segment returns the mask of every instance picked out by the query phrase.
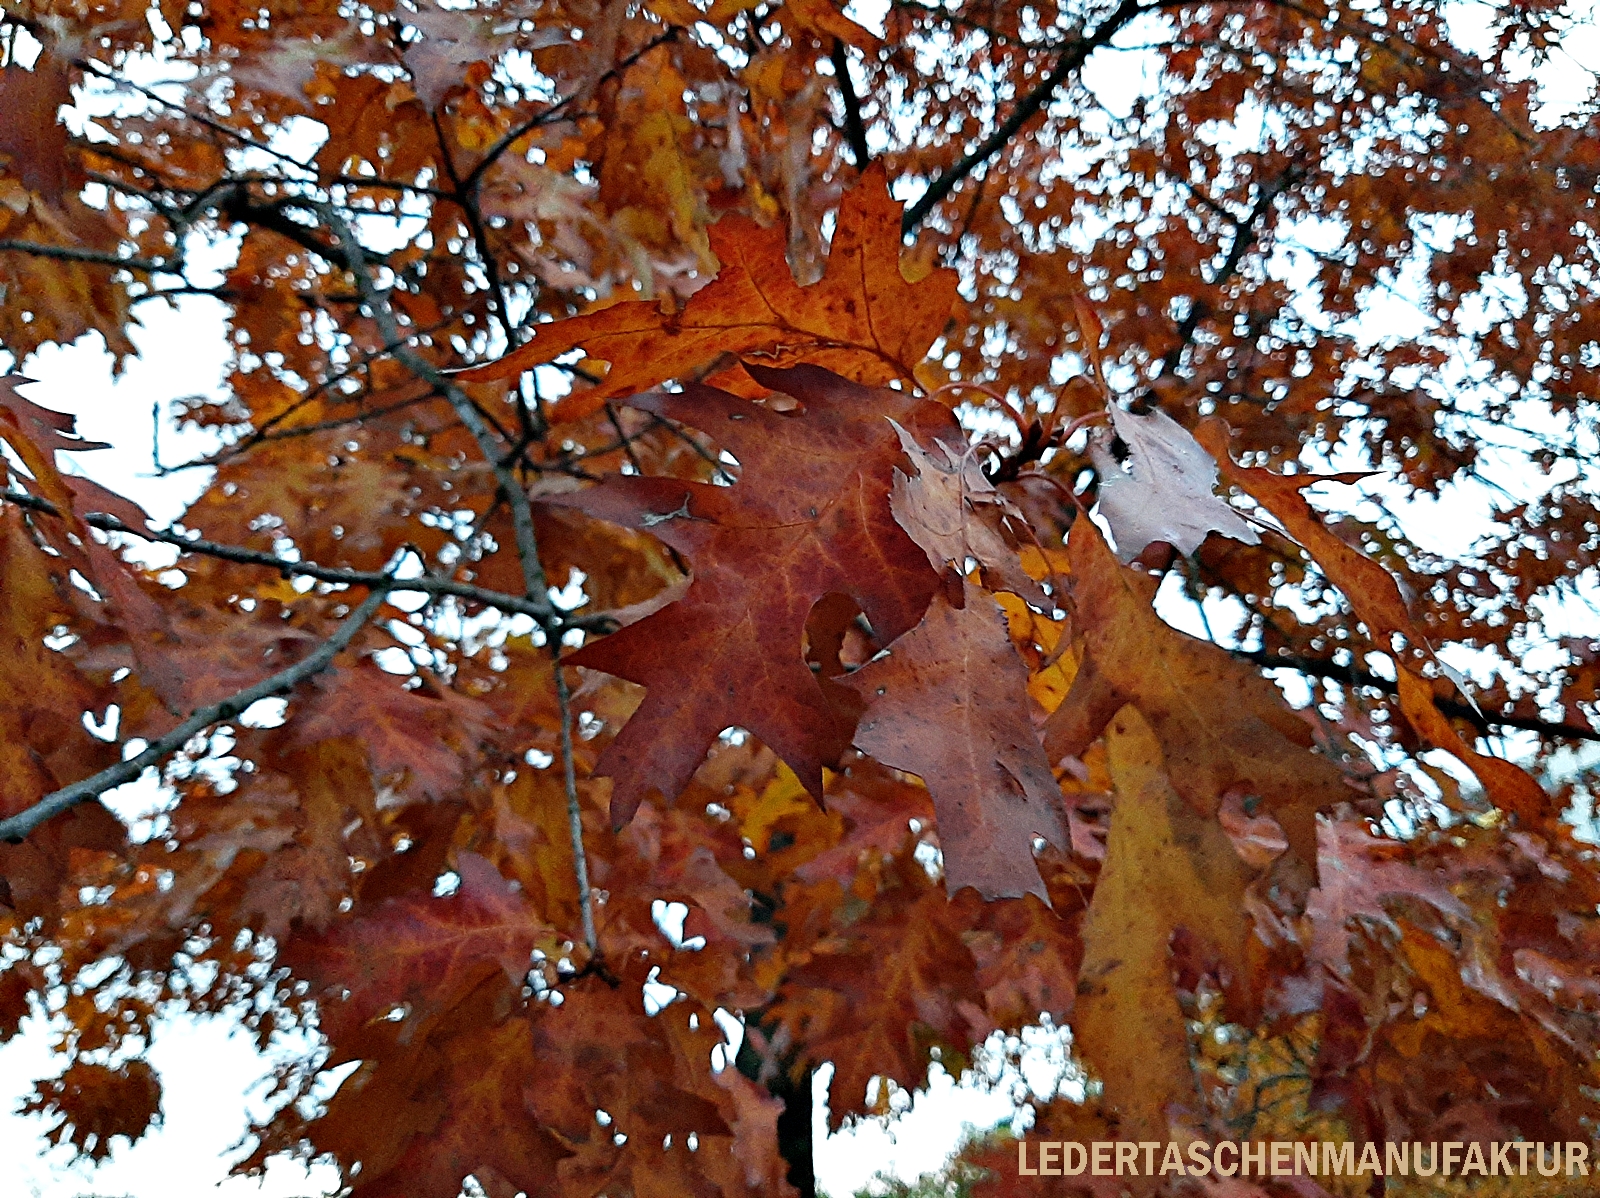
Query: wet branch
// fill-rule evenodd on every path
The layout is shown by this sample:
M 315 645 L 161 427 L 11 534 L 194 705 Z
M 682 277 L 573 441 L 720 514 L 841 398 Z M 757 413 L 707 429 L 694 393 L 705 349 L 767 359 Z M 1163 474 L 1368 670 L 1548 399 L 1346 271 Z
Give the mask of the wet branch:
M 17 252 L 45 258 L 102 265 L 147 273 L 183 274 L 182 262 L 172 262 L 134 257 L 121 257 L 116 254 L 73 247 L 0 238 L 0 252 Z
M 988 137 L 956 163 L 931 181 L 922 197 L 905 209 L 901 226 L 903 235 L 908 235 L 917 229 L 933 209 L 949 195 L 959 183 L 1003 148 L 1031 118 L 1041 111 L 1059 86 L 1083 65 L 1094 51 L 1107 45 L 1120 30 L 1138 15 L 1162 6 L 1142 6 L 1133 0 L 1125 0 L 1091 33 L 1068 44 L 1057 57 L 1051 69 L 1038 84 L 1021 99 L 1011 113 Z

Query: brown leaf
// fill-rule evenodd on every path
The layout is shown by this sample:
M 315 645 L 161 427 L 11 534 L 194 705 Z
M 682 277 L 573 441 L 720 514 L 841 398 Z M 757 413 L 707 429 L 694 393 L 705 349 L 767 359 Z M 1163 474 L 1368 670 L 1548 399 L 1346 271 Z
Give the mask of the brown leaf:
M 884 413 L 948 424 L 946 411 L 900 392 L 868 390 L 813 366 L 780 371 L 751 368 L 756 379 L 803 402 L 803 410 L 785 415 L 707 386 L 637 397 L 633 405 L 707 431 L 740 460 L 740 480 L 730 487 L 618 475 L 560 502 L 604 519 L 649 531 L 690 559 L 695 577 L 683 599 L 569 656 L 567 663 L 604 671 L 649 687 L 645 701 L 597 762 L 596 774 L 613 777 L 612 816 L 619 827 L 653 787 L 672 798 L 684 787 L 718 734 L 731 724 L 747 727 L 780 754 L 814 795 L 821 795 L 821 770 L 848 746 L 851 720 L 834 706 L 802 656 L 802 634 L 814 603 L 834 591 L 851 597 L 885 639 L 907 631 L 920 617 L 937 582 L 923 555 L 894 521 L 889 504 L 890 478 L 899 447 Z
M 112 762 L 107 745 L 87 735 L 80 714 L 89 709 L 104 710 L 98 691 L 64 653 L 47 647 L 44 641 L 70 620 L 70 595 L 55 576 L 62 558 L 49 556 L 35 544 L 21 511 L 9 506 L 0 513 L 0 580 L 5 600 L 0 606 L 0 673 L 19 682 L 0 693 L 0 776 L 5 779 L 0 797 L 0 815 L 11 815 L 29 806 L 50 791 L 91 774 Z
M 833 1060 L 835 1071 L 830 1090 L 830 1116 L 837 1125 L 847 1115 L 867 1110 L 867 1082 L 877 1074 L 911 1089 L 923 1084 L 933 1046 L 963 1054 L 992 1030 L 974 975 L 975 963 L 961 936 L 965 926 L 962 906 L 931 886 L 919 862 L 903 851 L 891 865 L 896 883 L 858 919 L 841 918 L 836 902 L 830 904 L 834 925 L 810 953 L 790 967 L 773 1014 L 803 1036 L 807 1049 L 818 1060 Z M 880 1110 L 887 1096 L 879 1093 Z
M 486 1170 L 518 1191 L 541 1193 L 569 1152 L 532 1112 L 525 1094 L 542 1065 L 527 1012 L 510 1010 L 505 980 L 496 977 L 479 986 L 425 1042 L 410 1048 L 372 1039 L 365 1048 L 373 1056 L 346 1079 L 327 1104 L 327 1113 L 308 1127 L 316 1148 L 336 1154 L 346 1169 L 360 1161 L 360 1172 L 350 1179 L 352 1195 L 361 1198 L 456 1198 L 467 1175 Z
M 868 704 L 854 737 L 855 744 L 885 764 L 922 776 L 932 795 L 949 891 L 972 885 L 986 898 L 1032 894 L 1049 901 L 1032 856 L 1035 837 L 1060 846 L 1068 843 L 1060 815 L 1060 793 L 1032 725 L 1026 694 L 1027 674 L 1010 643 L 1003 615 L 987 592 L 967 584 L 963 608 L 955 608 L 939 593 L 916 629 L 893 641 L 888 654 L 841 680 Z
M 424 2 L 414 11 L 405 11 L 403 20 L 422 35 L 420 39 L 404 46 L 403 57 L 418 97 L 430 111 L 437 111 L 450 92 L 465 85 L 466 69 L 475 63 L 492 61 L 511 45 L 508 38 L 494 36 L 494 20 L 474 9 L 444 9 Z
M 489 738 L 490 709 L 484 704 L 419 674 L 422 685 L 410 687 L 366 659 L 350 666 L 323 672 L 307 687 L 287 734 L 287 745 L 306 746 L 346 734 L 352 727 L 359 728 L 372 776 L 385 790 L 384 805 L 445 798 L 458 790 Z
M 30 70 L 12 62 L 0 69 L 0 110 L 7 116 L 0 128 L 0 154 L 5 156 L 6 171 L 52 206 L 59 207 L 82 175 L 73 170 L 73 159 L 68 147 L 68 130 L 57 118 L 58 109 L 73 102 L 68 73 L 70 63 L 47 51 L 41 53 Z
M 39 1081 L 23 1111 L 56 1116 L 56 1122 L 46 1131 L 46 1138 L 56 1144 L 69 1143 L 82 1154 L 95 1162 L 105 1159 L 112 1151 L 111 1139 L 121 1137 L 136 1142 L 153 1123 L 160 1123 L 162 1087 L 156 1072 L 143 1060 L 132 1060 L 114 1068 L 77 1060 L 58 1077 Z

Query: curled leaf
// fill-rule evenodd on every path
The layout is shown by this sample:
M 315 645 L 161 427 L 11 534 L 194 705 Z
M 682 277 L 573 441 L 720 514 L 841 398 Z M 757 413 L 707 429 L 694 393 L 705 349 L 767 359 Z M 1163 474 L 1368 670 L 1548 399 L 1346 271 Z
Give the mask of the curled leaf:
M 1097 512 L 1109 527 L 1123 562 L 1134 560 L 1151 542 L 1166 542 L 1183 555 L 1192 554 L 1213 530 L 1247 544 L 1259 543 L 1259 536 L 1215 491 L 1218 475 L 1217 464 L 1189 432 L 1159 410 L 1144 417 L 1110 407 L 1114 436 L 1126 446 L 1127 456 L 1119 461 L 1112 451 L 1112 438 L 1102 432 L 1090 441 L 1090 455 L 1101 478 Z

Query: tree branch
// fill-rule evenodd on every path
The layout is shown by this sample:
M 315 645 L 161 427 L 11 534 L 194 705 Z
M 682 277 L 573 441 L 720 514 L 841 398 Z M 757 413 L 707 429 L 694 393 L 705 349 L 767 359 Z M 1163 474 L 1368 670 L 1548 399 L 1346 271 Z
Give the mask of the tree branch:
M 207 727 L 234 718 L 256 702 L 293 687 L 301 681 L 325 669 L 371 617 L 388 595 L 392 580 L 385 576 L 383 585 L 375 586 L 365 600 L 341 623 L 338 629 L 307 658 L 217 703 L 198 710 L 168 734 L 148 744 L 142 752 L 88 778 L 48 794 L 34 804 L 0 822 L 0 839 L 16 844 L 44 822 L 83 801 L 140 777 L 144 770 L 182 748 L 189 740 Z
M 550 636 L 548 642 L 552 659 L 560 722 L 560 741 L 569 831 L 573 854 L 583 932 L 591 963 L 597 962 L 600 956 L 583 835 L 580 800 L 577 792 L 572 734 L 571 699 L 561 663 L 561 643 L 558 637 Z
M 1544 720 L 1536 717 L 1496 714 L 1478 710 L 1469 704 L 1446 698 L 1435 697 L 1434 704 L 1445 716 L 1464 720 L 1486 734 L 1497 728 L 1510 728 L 1528 731 L 1554 739 L 1600 742 L 1600 730 L 1579 725 Z M 1251 662 L 1265 668 L 1285 668 L 1314 677 L 1324 678 L 1348 685 L 1374 689 L 1391 696 L 1399 695 L 1397 684 L 1364 670 L 1321 659 L 1279 655 L 1260 650 L 1228 650 L 1235 659 Z
M 564 618 L 550 601 L 547 581 L 541 564 L 529 498 L 472 400 L 442 370 L 404 343 L 395 349 L 395 357 L 418 377 L 445 395 L 493 470 L 499 489 L 511 512 L 527 600 L 544 608 L 544 615 L 535 617 L 544 629 L 554 662 L 555 685 L 562 714 L 561 740 L 569 826 L 584 934 L 593 967 L 604 969 L 599 950 L 577 792 L 570 722 L 570 700 L 559 659 Z M 343 251 L 346 266 L 387 343 L 400 342 L 394 315 L 386 296 L 378 292 L 368 271 L 363 249 L 349 225 L 333 210 L 321 205 L 321 215 L 334 231 L 334 244 Z
M 550 620 L 549 607 L 516 595 L 482 588 L 451 579 L 425 575 L 412 579 L 396 580 L 381 572 L 322 566 L 314 562 L 292 560 L 246 547 L 193 538 L 172 529 L 140 529 L 106 513 L 91 513 L 81 518 L 85 524 L 103 531 L 127 534 L 154 542 L 173 545 L 184 552 L 271 569 L 285 576 L 305 577 L 336 584 L 367 587 L 389 585 L 390 590 L 456 597 L 476 602 L 501 611 L 528 615 L 541 623 Z M 559 631 L 572 628 L 608 632 L 616 623 L 613 617 L 604 614 L 578 615 L 557 611 L 553 624 L 544 625 Z M 63 514 L 50 502 L 22 492 L 0 490 L 0 500 L 59 518 Z
M 52 259 L 96 264 L 151 273 L 183 274 L 183 263 L 132 257 L 120 257 L 116 254 L 73 247 L 0 238 L 0 252 L 11 251 Z
M 385 343 L 394 346 L 394 357 L 421 379 L 444 395 L 488 462 L 510 510 L 528 600 L 542 607 L 543 615 L 534 617 L 545 627 L 558 627 L 563 620 L 548 598 L 548 588 L 538 554 L 537 541 L 528 495 L 500 453 L 496 437 L 470 397 L 443 371 L 404 342 L 387 296 L 378 291 L 368 270 L 365 250 L 344 218 L 326 204 L 301 201 L 328 223 L 334 234 L 333 249 L 318 251 L 328 256 L 335 254 L 352 276 L 365 306 L 370 309 Z
M 1106 45 L 1130 21 L 1146 9 L 1134 0 L 1123 1 L 1091 34 L 1073 41 L 1062 50 L 1048 74 L 1018 102 L 1011 115 L 975 148 L 947 170 L 931 181 L 923 195 L 905 210 L 902 221 L 902 235 L 909 235 L 959 183 L 1001 149 L 1048 101 L 1058 86 L 1083 64 L 1094 51 Z
M 1212 288 L 1220 288 L 1229 282 L 1242 264 L 1245 255 L 1260 237 L 1260 222 L 1275 203 L 1304 172 L 1298 163 L 1292 163 L 1270 185 L 1262 187 L 1248 213 L 1242 218 L 1236 217 L 1212 201 L 1210 206 L 1232 225 L 1235 233 L 1226 258 L 1208 284 Z M 1163 356 L 1158 377 L 1165 377 L 1175 370 L 1184 352 L 1192 342 L 1200 321 L 1209 314 L 1209 306 L 1198 297 L 1191 297 L 1190 307 L 1178 329 L 1178 343 Z M 1189 188 L 1191 195 L 1199 196 L 1198 189 Z
M 664 31 L 618 62 L 589 84 L 554 102 L 526 121 L 507 131 L 486 151 L 484 157 L 461 182 L 461 187 L 472 188 L 513 143 L 534 129 L 557 118 L 577 99 L 624 72 L 658 46 L 676 40 L 681 32 L 681 26 L 671 25 Z
M 845 132 L 857 170 L 864 170 L 870 161 L 870 151 L 861 114 L 860 101 L 850 74 L 847 50 L 842 39 L 834 38 L 831 57 L 843 103 Z

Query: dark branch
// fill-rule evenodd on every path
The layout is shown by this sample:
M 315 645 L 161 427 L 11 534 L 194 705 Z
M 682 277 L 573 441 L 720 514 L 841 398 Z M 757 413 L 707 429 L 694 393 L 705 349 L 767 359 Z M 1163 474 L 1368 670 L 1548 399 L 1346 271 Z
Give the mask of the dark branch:
M 0 238 L 0 251 L 18 252 L 46 258 L 104 265 L 118 268 L 151 273 L 182 274 L 182 263 L 132 257 L 121 257 L 116 254 L 72 247 Z
M 1210 206 L 1232 225 L 1234 234 L 1227 256 L 1209 283 L 1213 289 L 1225 286 L 1236 274 L 1247 252 L 1260 238 L 1260 223 L 1280 197 L 1301 177 L 1303 170 L 1298 164 L 1292 164 L 1269 185 L 1263 186 L 1249 212 L 1242 218 L 1236 217 L 1213 202 Z M 1177 367 L 1184 352 L 1190 345 L 1202 319 L 1210 313 L 1209 305 L 1195 296 L 1179 327 L 1177 344 L 1162 358 L 1159 375 L 1163 377 L 1172 373 Z M 1191 189 L 1191 194 L 1199 196 L 1198 189 Z
M 1579 725 L 1550 721 L 1538 718 L 1480 711 L 1469 704 L 1436 696 L 1434 704 L 1445 716 L 1466 721 L 1486 735 L 1499 727 L 1529 731 L 1553 739 L 1600 742 L 1600 730 Z M 1254 663 L 1264 668 L 1282 668 L 1352 686 L 1373 689 L 1390 696 L 1398 695 L 1398 684 L 1361 669 L 1321 659 L 1281 655 L 1258 650 L 1229 650 L 1232 657 Z
M 857 170 L 864 170 L 870 161 L 870 151 L 861 114 L 860 101 L 850 74 L 847 51 L 843 41 L 836 38 L 833 43 L 831 57 L 844 107 L 844 130 Z
M 559 118 L 574 101 L 624 72 L 658 46 L 676 40 L 682 30 L 679 26 L 673 25 L 629 55 L 620 60 L 591 84 L 580 88 L 550 105 L 531 118 L 507 131 L 485 153 L 484 157 L 461 182 L 461 187 L 472 188 L 512 144 L 534 129 Z
M 1042 109 L 1060 84 L 1081 67 L 1093 52 L 1108 44 L 1115 35 L 1136 16 L 1149 9 L 1131 0 L 1125 0 L 1091 33 L 1070 43 L 1062 50 L 1048 74 L 1020 100 L 1009 117 L 975 148 L 947 170 L 931 181 L 923 195 L 904 211 L 901 233 L 908 235 L 916 229 L 934 208 L 948 196 L 962 180 L 1004 147 L 1026 123 Z
M 211 706 L 200 709 L 166 735 L 148 744 L 142 752 L 83 780 L 53 792 L 0 823 L 0 840 L 16 843 L 46 821 L 77 804 L 140 777 L 144 770 L 183 748 L 188 741 L 208 727 L 234 718 L 258 701 L 290 689 L 303 680 L 327 668 L 337 654 L 345 648 L 387 597 L 390 580 L 385 577 L 327 640 L 305 659 Z

